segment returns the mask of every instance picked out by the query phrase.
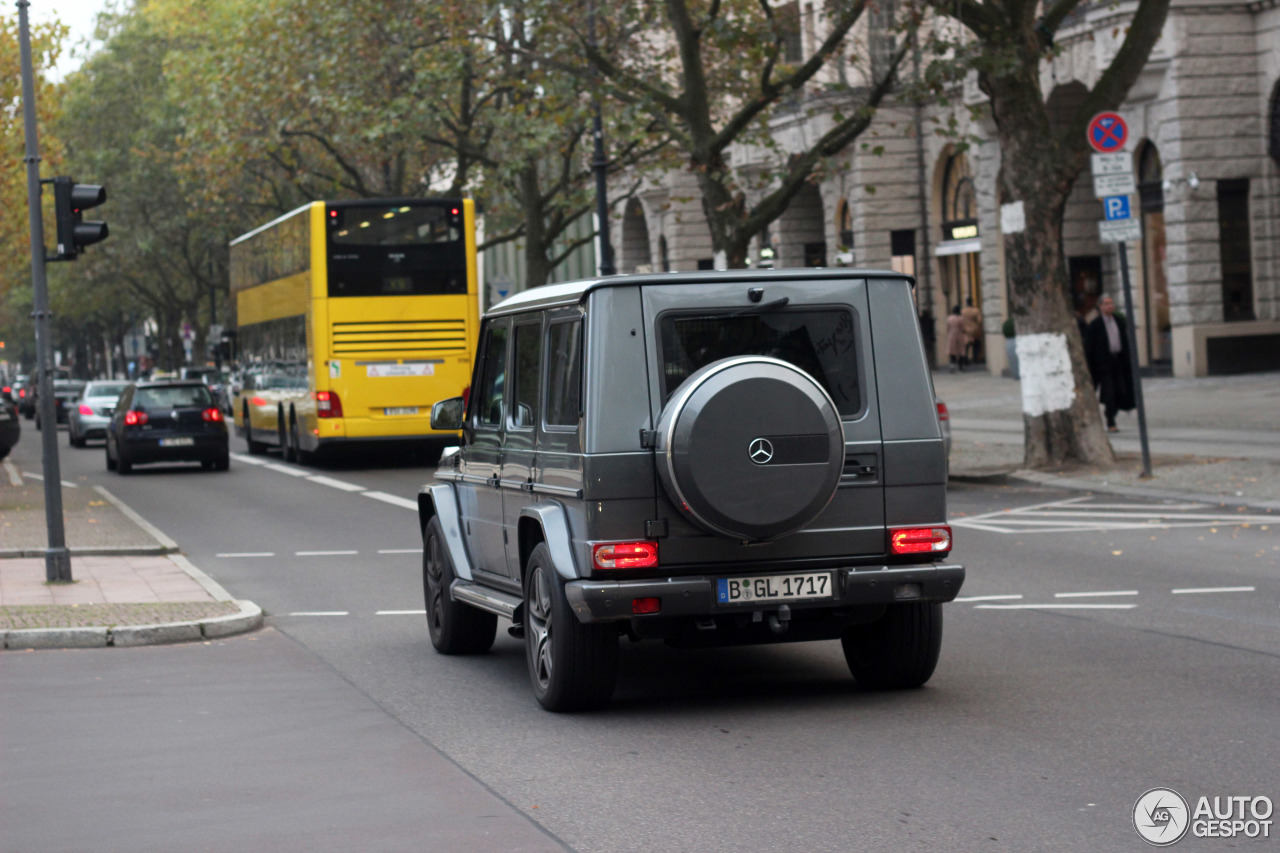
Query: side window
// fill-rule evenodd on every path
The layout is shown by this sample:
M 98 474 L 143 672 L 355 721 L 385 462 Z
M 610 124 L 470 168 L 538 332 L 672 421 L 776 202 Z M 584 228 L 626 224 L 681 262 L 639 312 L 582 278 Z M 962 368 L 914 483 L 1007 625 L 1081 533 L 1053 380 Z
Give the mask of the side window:
M 546 387 L 546 425 L 551 426 L 576 426 L 581 410 L 582 378 L 582 320 L 576 319 L 571 321 L 551 323 L 548 332 L 548 369 Z
M 494 323 L 487 328 L 483 341 L 483 358 L 480 368 L 480 380 L 479 387 L 473 397 L 475 405 L 472 414 L 479 426 L 498 428 L 502 424 L 508 328 L 505 323 Z
M 538 409 L 538 381 L 541 356 L 541 323 L 524 323 L 514 327 L 514 350 L 511 427 L 530 429 L 536 425 Z

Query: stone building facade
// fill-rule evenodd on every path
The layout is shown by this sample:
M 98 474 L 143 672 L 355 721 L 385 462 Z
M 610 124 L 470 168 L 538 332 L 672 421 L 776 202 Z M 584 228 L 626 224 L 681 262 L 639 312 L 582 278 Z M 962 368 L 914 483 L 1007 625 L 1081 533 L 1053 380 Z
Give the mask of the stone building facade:
M 1241 3 L 1174 0 L 1164 31 L 1143 73 L 1118 111 L 1129 124 L 1128 144 L 1139 192 L 1131 200 L 1143 239 L 1127 244 L 1140 361 L 1182 377 L 1280 368 L 1280 3 L 1276 0 Z M 882 106 L 872 127 L 754 243 L 753 265 L 889 267 L 916 274 L 918 307 L 940 364 L 945 362 L 945 314 L 970 300 L 983 314 L 984 340 L 977 357 L 997 374 L 1008 367 L 1002 326 L 1008 312 L 999 208 L 994 188 L 1001 156 L 989 120 L 981 117 L 982 93 L 971 80 L 950 107 Z M 671 172 L 632 199 L 610 230 L 620 272 L 714 268 L 715 262 L 695 183 L 689 174 Z M 1041 70 L 1052 114 L 1067 118 L 1113 56 L 1134 3 L 1088 5 L 1057 37 L 1058 55 Z M 1075 306 L 1087 316 L 1102 293 L 1120 294 L 1119 262 L 1115 244 L 1100 243 L 1097 224 L 1104 214 L 1087 171 L 1078 179 L 1065 216 L 1064 243 Z M 799 111 L 774 123 L 774 132 L 785 148 L 821 133 L 825 117 Z M 933 130 L 954 116 L 968 145 Z M 736 162 L 752 152 L 734 151 Z

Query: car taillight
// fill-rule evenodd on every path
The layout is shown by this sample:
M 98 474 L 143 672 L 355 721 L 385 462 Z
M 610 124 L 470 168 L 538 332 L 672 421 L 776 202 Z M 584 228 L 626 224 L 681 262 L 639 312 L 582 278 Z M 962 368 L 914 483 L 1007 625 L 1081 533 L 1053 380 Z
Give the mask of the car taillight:
M 27 393 L 25 388 L 19 390 L 18 394 L 19 398 L 25 398 L 26 394 Z
M 633 598 L 632 607 L 632 611 L 634 615 L 655 614 L 661 612 L 661 599 L 656 597 Z
M 922 528 L 897 528 L 890 531 L 892 554 L 931 553 L 941 553 L 950 552 L 952 545 L 950 526 L 938 526 Z
M 80 415 L 91 416 L 95 413 L 89 405 L 85 404 L 80 404 L 78 407 L 78 411 Z
M 124 421 L 126 425 L 139 425 L 148 423 L 149 417 L 145 411 L 130 411 L 125 414 Z
M 6 394 L 6 395 L 10 394 L 12 390 L 10 386 L 4 386 L 0 389 L 0 393 Z
M 337 393 L 330 391 L 315 391 L 314 395 L 317 406 L 317 416 L 323 418 L 337 418 L 343 416 L 341 401 Z
M 949 421 L 949 412 L 945 403 L 941 402 L 936 403 L 938 417 L 940 421 L 945 422 Z
M 606 543 L 596 545 L 593 550 L 593 558 L 595 566 L 602 569 L 650 568 L 658 565 L 657 542 L 639 541 L 640 542 Z
M 206 422 L 222 422 L 224 419 L 222 412 L 217 408 L 208 408 L 202 411 L 202 419 Z
M 250 398 L 250 402 L 253 406 L 258 407 L 262 407 L 266 405 L 266 400 L 258 396 L 254 396 Z

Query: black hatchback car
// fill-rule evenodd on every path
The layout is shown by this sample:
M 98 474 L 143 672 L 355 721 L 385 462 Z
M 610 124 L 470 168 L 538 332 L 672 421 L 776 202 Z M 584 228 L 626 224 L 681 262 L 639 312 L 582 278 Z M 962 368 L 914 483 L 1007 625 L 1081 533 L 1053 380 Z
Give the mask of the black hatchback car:
M 106 463 L 108 469 L 127 475 L 135 464 L 159 462 L 200 461 L 206 469 L 224 471 L 229 468 L 228 432 L 223 414 L 206 385 L 198 381 L 157 381 L 135 383 L 124 389 L 106 429 Z

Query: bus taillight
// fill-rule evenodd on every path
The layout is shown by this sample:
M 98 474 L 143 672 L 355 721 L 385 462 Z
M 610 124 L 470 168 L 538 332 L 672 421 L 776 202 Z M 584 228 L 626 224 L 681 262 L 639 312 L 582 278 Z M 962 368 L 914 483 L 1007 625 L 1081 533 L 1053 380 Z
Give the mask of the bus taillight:
M 316 391 L 314 395 L 317 405 L 317 416 L 321 418 L 334 418 L 343 416 L 341 401 L 337 393 L 330 391 Z

